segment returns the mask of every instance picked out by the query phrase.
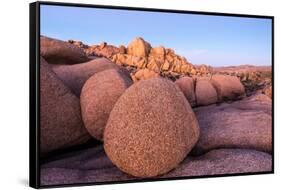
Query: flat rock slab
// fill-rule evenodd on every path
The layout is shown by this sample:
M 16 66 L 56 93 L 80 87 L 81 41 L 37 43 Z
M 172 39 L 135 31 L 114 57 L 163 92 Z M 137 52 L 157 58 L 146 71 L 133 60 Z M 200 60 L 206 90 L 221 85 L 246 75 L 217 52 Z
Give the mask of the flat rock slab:
M 80 97 L 80 94 L 83 86 L 86 81 L 93 75 L 99 72 L 110 69 L 116 69 L 118 70 L 122 68 L 117 65 L 116 65 L 109 60 L 105 58 L 97 58 L 95 59 L 84 63 L 72 65 L 53 65 L 52 68 L 53 70 L 57 75 L 64 83 L 64 84 L 68 86 L 76 96 Z M 123 71 L 125 72 L 123 68 L 122 73 Z
M 74 64 L 88 61 L 89 59 L 86 55 L 84 51 L 80 48 L 74 45 L 67 42 L 47 37 L 41 35 L 40 40 L 40 55 L 44 57 L 49 64 Z
M 136 179 L 135 177 L 127 175 L 127 174 L 121 171 L 115 166 L 112 163 L 106 155 L 104 151 L 103 146 L 99 146 L 81 151 L 65 154 L 53 159 L 53 161 L 46 163 L 41 166 L 41 185 L 69 184 L 76 183 L 98 182 L 115 181 L 123 180 Z
M 144 178 L 137 178 L 126 174 L 113 165 L 104 152 L 102 145 L 92 148 L 66 154 L 58 156 L 52 160 L 46 163 L 41 166 L 41 185 L 51 185 L 96 182 L 123 181 L 140 179 Z M 153 178 L 161 178 L 182 177 L 195 176 L 212 175 L 237 173 L 260 172 L 270 172 L 272 169 L 272 157 L 270 154 L 253 150 L 245 149 L 219 149 L 217 150 L 213 150 L 199 157 L 187 157 L 177 168 L 166 174 L 161 176 L 155 177 Z
M 186 159 L 182 162 L 180 166 L 173 171 L 162 177 L 192 176 L 198 176 L 228 174 L 248 173 L 253 172 L 268 172 L 272 170 L 272 157 L 270 154 L 253 150 L 247 149 L 216 149 L 218 150 L 213 150 L 201 156 L 197 157 L 193 157 Z
M 240 101 L 237 101 L 231 104 L 226 103 L 219 105 L 214 105 L 196 108 L 195 111 L 200 127 L 200 137 L 192 153 L 198 155 L 213 149 L 222 148 L 248 148 L 268 152 L 272 152 L 272 117 L 271 113 L 272 105 L 270 98 L 263 95 L 250 97 Z

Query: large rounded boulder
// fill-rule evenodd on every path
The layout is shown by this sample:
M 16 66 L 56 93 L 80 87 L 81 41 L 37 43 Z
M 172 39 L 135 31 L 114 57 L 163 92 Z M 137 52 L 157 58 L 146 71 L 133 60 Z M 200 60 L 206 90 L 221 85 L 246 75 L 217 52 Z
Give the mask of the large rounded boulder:
M 107 155 L 116 166 L 123 171 L 134 176 L 143 177 L 149 177 L 161 175 L 173 169 L 185 158 L 197 141 L 199 137 L 199 129 L 197 120 L 188 102 L 178 87 L 171 81 L 158 77 L 147 80 L 144 80 L 134 84 L 129 88 L 125 92 L 116 103 L 110 114 L 104 133 L 104 147 Z
M 103 140 L 103 133 L 107 120 L 112 109 L 117 100 L 132 83 L 130 76 L 123 73 L 119 71 L 114 69 L 109 69 L 111 70 L 106 70 L 98 73 L 89 78 L 83 87 L 81 94 L 80 100 L 82 113 L 82 116 L 85 126 L 90 134 L 95 138 L 99 140 Z
M 89 60 L 84 51 L 80 48 L 73 44 L 59 40 L 43 36 L 41 36 L 40 39 L 40 53 L 48 63 L 53 64 L 73 64 L 85 62 Z
M 218 99 L 216 90 L 213 86 L 211 82 L 207 79 L 197 79 L 195 92 L 196 96 L 196 101 L 198 106 L 204 106 L 216 103 Z
M 184 94 L 186 98 L 191 105 L 191 106 L 195 106 L 196 104 L 196 99 L 194 89 L 195 89 L 194 86 L 194 82 L 192 78 L 190 77 L 181 77 L 181 78 L 175 81 L 175 82 Z
M 245 89 L 239 78 L 235 76 L 226 75 L 222 75 L 216 74 L 218 75 L 213 75 L 211 81 L 216 90 L 218 95 L 218 99 L 221 101 L 226 100 L 234 100 L 239 99 L 245 95 Z
M 73 93 L 79 97 L 81 92 L 81 90 L 85 82 L 93 75 L 99 72 L 110 69 L 115 69 L 124 71 L 126 69 L 121 69 L 121 67 L 113 63 L 109 60 L 105 58 L 98 58 L 88 62 L 79 64 L 71 65 L 57 65 L 53 66 L 53 70 L 62 81 L 71 89 Z
M 90 139 L 90 136 L 83 125 L 80 110 L 80 105 L 79 100 L 57 77 L 53 72 L 47 62 L 41 57 L 40 64 L 40 146 L 41 154 L 48 153 L 55 150 L 69 147 L 81 144 L 85 142 Z

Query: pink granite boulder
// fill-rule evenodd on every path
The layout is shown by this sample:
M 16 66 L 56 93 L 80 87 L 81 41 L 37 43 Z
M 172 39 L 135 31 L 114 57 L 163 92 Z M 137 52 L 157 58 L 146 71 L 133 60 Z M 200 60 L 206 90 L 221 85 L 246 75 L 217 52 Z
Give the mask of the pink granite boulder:
M 87 141 L 91 138 L 84 126 L 82 120 L 81 116 L 79 99 L 62 83 L 51 69 L 47 62 L 41 57 L 40 64 L 40 147 L 41 155 L 48 153 L 52 151 L 69 147 L 81 144 Z
M 84 85 L 81 93 L 80 102 L 81 106 L 82 116 L 85 126 L 90 134 L 95 138 L 99 140 L 103 140 L 103 132 L 110 113 L 113 107 L 118 99 L 133 82 L 132 81 L 129 75 L 125 75 L 125 74 L 115 69 L 110 69 L 98 73 L 89 78 Z
M 195 106 L 196 105 L 195 88 L 194 82 L 192 78 L 190 77 L 183 77 L 179 79 L 175 81 L 175 82 L 184 94 L 186 98 L 190 104 L 191 106 Z
M 196 82 L 196 90 L 195 88 L 196 100 L 197 106 L 204 106 L 216 103 L 218 100 L 217 93 L 211 82 L 207 79 L 202 79 L 198 78 Z
M 234 76 L 226 75 L 221 75 L 217 74 L 212 76 L 211 81 L 217 92 L 219 101 L 230 100 L 235 100 L 240 99 L 245 96 L 245 89 L 243 85 L 240 81 L 238 77 Z

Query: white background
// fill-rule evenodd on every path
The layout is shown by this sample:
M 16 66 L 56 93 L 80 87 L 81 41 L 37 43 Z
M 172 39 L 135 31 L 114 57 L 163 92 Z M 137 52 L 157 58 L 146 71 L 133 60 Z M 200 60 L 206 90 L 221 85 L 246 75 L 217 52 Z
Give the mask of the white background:
M 29 93 L 29 56 L 29 19 L 29 1 L 19 0 L 2 0 L 0 7 L 0 49 L 0 123 L 0 189 L 28 189 L 28 136 L 29 138 L 28 129 L 29 125 L 28 121 Z M 278 0 L 114 0 L 85 0 L 81 1 L 75 0 L 66 0 L 69 2 L 126 6 L 146 7 L 157 8 L 220 12 L 250 14 L 271 15 L 275 16 L 275 174 L 237 177 L 227 177 L 203 179 L 196 179 L 172 181 L 152 182 L 114 185 L 105 185 L 82 187 L 85 189 L 96 189 L 100 190 L 117 189 L 178 189 L 236 189 L 270 189 L 275 187 L 281 186 L 280 165 L 280 132 L 279 127 L 280 123 L 280 88 L 278 88 L 281 76 L 280 67 L 280 40 L 281 28 L 280 18 L 281 7 Z M 70 189 L 80 189 L 77 187 Z

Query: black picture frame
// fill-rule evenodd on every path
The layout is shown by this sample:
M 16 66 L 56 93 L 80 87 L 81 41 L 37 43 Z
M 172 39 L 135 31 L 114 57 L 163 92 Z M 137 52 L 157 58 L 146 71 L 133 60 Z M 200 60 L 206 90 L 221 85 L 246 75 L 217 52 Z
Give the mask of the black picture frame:
M 102 184 L 113 184 L 157 181 L 170 180 L 192 179 L 197 178 L 211 178 L 215 177 L 238 176 L 265 174 L 274 174 L 274 16 L 240 14 L 228 13 L 209 12 L 163 9 L 152 8 L 130 7 L 120 6 L 102 5 L 70 3 L 39 1 L 29 4 L 29 16 L 30 14 L 29 22 L 30 56 L 30 74 L 29 105 L 29 121 L 30 125 L 29 130 L 29 185 L 34 188 L 68 187 L 77 186 L 97 185 Z M 271 66 L 272 64 L 272 170 L 268 172 L 260 172 L 238 173 L 232 174 L 212 175 L 188 177 L 182 177 L 154 179 L 150 178 L 145 179 L 124 181 L 102 182 L 65 184 L 57 185 L 40 185 L 40 155 L 39 157 L 40 149 L 40 98 L 40 65 L 39 67 L 40 59 L 40 5 L 52 5 L 74 7 L 102 8 L 109 9 L 141 11 L 172 13 L 197 14 L 202 15 L 225 16 L 251 18 L 261 18 L 270 19 L 272 24 L 272 32 L 271 36 L 272 44 L 271 51 L 272 61 Z

